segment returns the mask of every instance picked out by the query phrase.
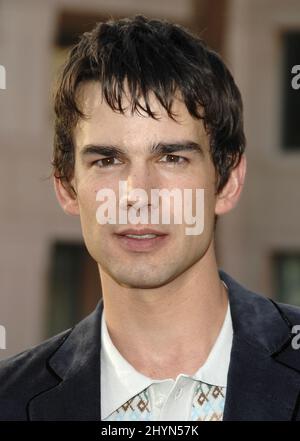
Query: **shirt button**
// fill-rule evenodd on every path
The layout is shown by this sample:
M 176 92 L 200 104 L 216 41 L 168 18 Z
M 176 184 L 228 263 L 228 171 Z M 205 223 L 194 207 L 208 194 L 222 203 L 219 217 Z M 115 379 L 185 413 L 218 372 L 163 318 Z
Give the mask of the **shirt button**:
M 179 388 L 176 393 L 175 395 L 175 399 L 179 399 L 181 397 L 182 393 L 182 388 Z
M 162 407 L 164 402 L 164 398 L 163 396 L 159 396 L 157 400 L 155 401 L 155 405 L 160 408 L 161 407 Z

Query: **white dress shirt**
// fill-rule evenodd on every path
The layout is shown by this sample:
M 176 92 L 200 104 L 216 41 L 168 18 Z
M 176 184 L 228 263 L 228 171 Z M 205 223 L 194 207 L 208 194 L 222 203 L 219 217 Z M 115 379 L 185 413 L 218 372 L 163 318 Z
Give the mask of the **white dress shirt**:
M 112 342 L 106 325 L 104 308 L 102 314 L 101 348 L 101 420 L 130 420 L 139 419 L 157 421 L 181 421 L 222 419 L 225 398 L 233 332 L 229 301 L 227 311 L 221 330 L 207 359 L 194 375 L 179 374 L 175 380 L 171 378 L 160 380 L 150 378 L 137 371 L 120 353 Z M 126 411 L 121 407 L 132 399 L 137 396 L 139 401 L 135 401 L 138 406 L 143 405 L 143 413 L 137 412 L 130 405 L 130 415 L 128 411 L 129 406 L 125 407 Z M 214 402 L 217 394 L 218 402 Z M 211 388 L 211 384 L 217 388 Z M 217 406 L 218 410 L 212 408 Z M 122 409 L 123 413 L 118 410 Z

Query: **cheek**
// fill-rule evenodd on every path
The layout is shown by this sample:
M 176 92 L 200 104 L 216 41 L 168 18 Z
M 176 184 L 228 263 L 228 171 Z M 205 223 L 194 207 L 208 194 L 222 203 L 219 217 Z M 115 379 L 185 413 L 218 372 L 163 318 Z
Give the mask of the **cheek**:
M 96 199 L 96 197 L 98 190 L 95 186 L 92 187 L 88 186 L 84 186 L 82 185 L 78 187 L 78 202 L 80 211 L 81 223 L 89 223 L 96 222 L 96 211 L 98 207 L 99 203 Z
M 204 211 L 204 217 L 209 219 L 214 211 L 216 201 L 215 192 L 215 188 L 213 179 L 209 176 L 205 175 L 203 179 L 199 179 L 195 185 L 195 181 L 185 182 L 186 188 L 192 188 L 193 212 L 195 216 L 196 213 L 196 199 L 197 199 L 199 207 L 201 206 Z M 202 204 L 202 197 L 204 202 Z
M 213 191 L 207 189 L 204 194 L 204 229 L 203 234 L 206 235 L 210 235 L 213 230 L 215 219 L 215 208 L 216 200 Z

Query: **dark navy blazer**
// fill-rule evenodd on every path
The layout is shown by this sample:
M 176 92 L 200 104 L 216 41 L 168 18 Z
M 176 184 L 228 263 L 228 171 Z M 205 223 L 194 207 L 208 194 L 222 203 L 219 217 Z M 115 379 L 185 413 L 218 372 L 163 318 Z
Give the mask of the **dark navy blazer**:
M 288 305 L 280 304 L 246 289 L 220 269 L 220 276 L 228 286 L 234 335 L 229 370 L 224 415 L 224 420 L 300 420 L 300 350 L 292 349 L 291 340 L 296 336 L 292 332 L 292 326 L 300 324 L 300 308 Z M 0 420 L 100 420 L 100 349 L 101 315 L 104 303 L 100 300 L 95 311 L 74 327 L 18 355 L 0 362 Z

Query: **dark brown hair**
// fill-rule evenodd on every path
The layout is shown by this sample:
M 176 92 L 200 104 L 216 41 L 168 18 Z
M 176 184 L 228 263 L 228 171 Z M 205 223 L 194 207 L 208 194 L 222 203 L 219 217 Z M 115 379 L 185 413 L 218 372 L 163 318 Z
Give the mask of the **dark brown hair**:
M 150 19 L 140 16 L 97 24 L 93 30 L 82 35 L 79 41 L 71 50 L 60 77 L 55 97 L 55 126 L 53 166 L 55 176 L 60 178 L 64 183 L 68 183 L 73 176 L 75 154 L 71 133 L 79 118 L 86 117 L 76 104 L 76 91 L 79 84 L 89 80 L 99 81 L 99 93 L 102 93 L 107 103 L 112 109 L 123 113 L 122 102 L 125 80 L 130 90 L 132 112 L 146 111 L 149 116 L 156 118 L 149 104 L 149 94 L 153 93 L 172 119 L 176 116 L 172 111 L 172 105 L 176 92 L 179 91 L 190 114 L 194 117 L 203 120 L 206 129 L 210 136 L 210 146 L 211 156 L 217 172 L 218 180 L 216 189 L 218 193 L 227 182 L 230 172 L 239 162 L 245 147 L 245 138 L 243 128 L 242 103 L 240 93 L 231 74 L 219 56 L 207 47 L 203 41 L 182 27 L 164 20 Z

